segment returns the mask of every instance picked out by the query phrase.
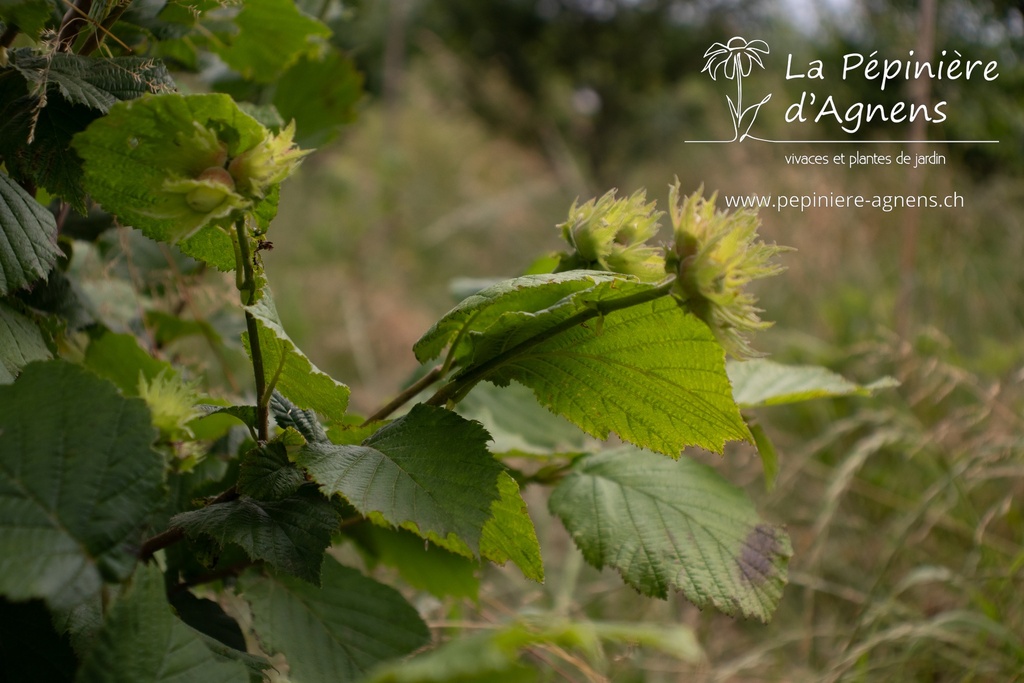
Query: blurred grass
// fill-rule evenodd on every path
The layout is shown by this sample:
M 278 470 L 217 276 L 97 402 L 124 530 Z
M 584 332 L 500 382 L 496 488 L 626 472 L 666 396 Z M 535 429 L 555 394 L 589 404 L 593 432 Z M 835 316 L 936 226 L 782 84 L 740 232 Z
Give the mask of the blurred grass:
M 872 399 L 849 399 L 767 410 L 759 416 L 779 446 L 782 473 L 775 491 L 764 493 L 756 454 L 742 447 L 711 461 L 752 493 L 765 516 L 788 525 L 795 547 L 790 587 L 772 624 L 763 626 L 700 612 L 675 595 L 666 602 L 640 600 L 613 575 L 582 566 L 574 555 L 558 566 L 570 543 L 546 512 L 543 491 L 527 491 L 548 564 L 546 586 L 529 585 L 511 569 L 489 572 L 480 604 L 438 605 L 439 614 L 494 621 L 519 610 L 570 608 L 588 617 L 688 624 L 697 629 L 709 659 L 697 668 L 638 651 L 616 652 L 601 679 L 561 661 L 553 680 L 671 681 L 1024 681 L 1024 392 L 1024 276 L 1020 222 L 1024 193 L 1018 179 L 994 176 L 979 184 L 951 165 L 928 169 L 926 193 L 965 195 L 966 209 L 923 211 L 909 338 L 894 336 L 901 211 L 820 209 L 763 214 L 763 238 L 798 248 L 784 259 L 790 270 L 759 287 L 764 309 L 777 326 L 756 341 L 782 361 L 821 363 L 863 382 L 891 373 L 903 384 Z M 307 163 L 299 180 L 289 182 L 274 233 L 277 249 L 263 255 L 285 325 L 314 363 L 354 387 L 354 409 L 368 411 L 394 392 L 416 366 L 409 347 L 452 303 L 446 287 L 453 277 L 513 276 L 542 252 L 559 248 L 555 227 L 579 192 L 599 194 L 557 139 L 543 151 L 494 137 L 444 85 L 445 58 L 429 56 L 408 73 L 402 99 L 387 106 L 370 103 L 341 145 Z M 636 148 L 625 151 L 614 181 L 625 194 L 643 186 L 663 204 L 667 185 L 677 174 L 686 188 L 769 194 L 900 194 L 908 181 L 898 166 L 809 169 L 784 165 L 780 148 L 765 144 L 685 146 L 679 122 L 709 96 L 696 86 L 664 93 L 652 131 L 638 131 Z

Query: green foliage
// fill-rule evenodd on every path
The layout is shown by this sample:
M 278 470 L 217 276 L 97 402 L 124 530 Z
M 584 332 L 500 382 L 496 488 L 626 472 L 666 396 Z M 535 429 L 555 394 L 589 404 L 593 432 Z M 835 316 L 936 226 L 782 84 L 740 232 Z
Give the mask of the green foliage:
M 432 592 L 450 616 L 458 612 L 450 598 L 477 598 L 490 565 L 514 564 L 528 581 L 544 582 L 546 558 L 529 508 L 549 486 L 549 506 L 583 552 L 567 562 L 615 567 L 629 587 L 658 598 L 678 590 L 696 604 L 766 621 L 780 602 L 791 544 L 782 528 L 762 521 L 742 491 L 682 452 L 693 445 L 721 454 L 729 441 L 751 441 L 763 448 L 767 472 L 779 464 L 762 429 L 750 430 L 740 409 L 872 390 L 810 368 L 787 368 L 762 361 L 727 365 L 725 353 L 750 351 L 736 332 L 759 328 L 748 281 L 778 271 L 750 213 L 706 213 L 708 234 L 687 226 L 672 190 L 673 244 L 653 245 L 660 215 L 644 191 L 575 203 L 560 229 L 572 252 L 543 261 L 553 270 L 495 283 L 463 300 L 424 334 L 412 350 L 421 363 L 444 358 L 368 419 L 348 414 L 350 388 L 316 367 L 284 329 L 262 268 L 284 183 L 307 153 L 293 143 L 324 144 L 353 118 L 363 79 L 332 35 L 333 3 L 322 4 L 319 20 L 290 0 L 256 0 L 231 8 L 218 3 L 92 3 L 87 21 L 48 2 L 0 2 L 5 41 L 21 29 L 32 46 L 0 52 L 0 499 L 0 620 L 23 619 L 55 679 L 80 681 L 252 681 L 267 678 L 272 655 L 296 682 L 538 680 L 533 653 L 543 651 L 607 670 L 613 650 L 638 646 L 690 663 L 702 655 L 689 628 L 567 619 L 569 604 L 533 619 L 515 613 L 488 633 L 456 640 L 402 663 L 432 640 L 413 593 Z M 240 307 L 228 305 L 207 265 L 233 275 Z M 6 678 L 24 673 L 26 657 L 0 649 Z M 193 69 L 184 95 L 168 67 Z M 599 444 L 612 434 L 649 451 Z M 351 543 L 362 556 L 367 575 L 349 566 Z M 211 58 L 231 72 L 208 84 Z M 102 233 L 116 223 L 145 238 Z M 696 194 L 684 206 L 703 210 L 710 204 Z
M 357 680 L 379 663 L 405 655 L 426 644 L 429 639 L 427 628 L 413 607 L 394 589 L 362 576 L 359 572 L 327 558 L 324 564 L 322 587 L 316 588 L 288 577 L 273 575 L 262 576 L 248 575 L 242 578 L 241 589 L 252 605 L 255 629 L 265 647 L 288 655 L 291 674 L 297 680 L 320 681 Z
M 29 319 L 0 302 L 0 384 L 11 383 L 22 367 L 35 360 L 43 360 L 50 358 L 50 352 L 40 331 Z
M 199 179 L 205 169 L 223 167 L 228 161 L 257 146 L 269 133 L 256 121 L 241 111 L 230 97 L 216 94 L 187 96 L 170 94 L 120 104 L 75 139 L 75 148 L 84 161 L 84 180 L 92 196 L 107 210 L 153 239 L 175 243 L 191 236 L 204 227 L 226 218 L 235 210 L 250 207 L 252 200 L 216 181 Z M 209 202 L 199 202 L 193 193 L 204 190 L 220 194 Z M 195 250 L 195 256 L 218 263 L 232 256 L 208 257 L 205 250 Z
M 177 515 L 170 521 L 172 525 L 183 530 L 191 537 L 205 536 L 215 540 L 222 549 L 231 544 L 238 546 L 254 561 L 262 561 L 314 584 L 319 584 L 324 551 L 330 543 L 331 534 L 338 525 L 337 510 L 312 486 L 304 486 L 287 497 L 266 501 L 243 495 L 233 500 Z
M 264 293 L 261 300 L 246 309 L 256 321 L 264 371 L 268 381 L 267 391 L 277 390 L 300 409 L 313 410 L 333 421 L 341 418 L 347 408 L 349 393 L 348 387 L 334 380 L 319 370 L 298 350 L 281 325 L 276 309 L 268 293 Z M 251 342 L 247 332 L 243 337 L 243 342 L 251 352 Z M 269 395 L 260 400 L 269 401 Z
M 627 643 L 665 652 L 682 661 L 698 662 L 702 653 L 691 630 L 683 626 L 653 629 L 644 625 L 600 622 L 573 622 L 554 617 L 546 620 L 538 619 L 510 623 L 488 632 L 448 643 L 438 649 L 402 663 L 391 664 L 380 668 L 368 679 L 368 683 L 471 683 L 475 681 L 496 681 L 514 683 L 539 680 L 537 672 L 523 663 L 523 656 L 531 646 L 554 646 L 580 651 L 589 659 L 604 659 L 603 644 Z
M 150 448 L 155 432 L 143 402 L 122 397 L 112 385 L 81 368 L 63 361 L 31 363 L 12 386 L 0 386 L 0 591 L 10 599 L 44 598 L 53 609 L 71 608 L 99 593 L 103 581 L 119 581 L 128 578 L 136 562 L 135 549 L 151 514 L 162 498 L 163 468 L 160 456 Z M 88 405 L 90 419 L 81 419 L 81 410 Z
M 0 296 L 10 293 L 46 275 L 56 262 L 60 253 L 56 246 L 56 225 L 52 215 L 7 175 L 0 173 L 0 232 L 4 237 L 0 247 Z
M 206 647 L 198 634 L 174 616 L 165 596 L 163 575 L 156 567 L 140 567 L 126 591 L 120 596 L 107 617 L 75 680 L 87 683 L 249 683 L 248 673 L 240 663 L 222 660 Z
M 560 517 L 589 562 L 597 567 L 612 566 L 618 570 L 626 582 L 645 595 L 665 597 L 669 588 L 681 591 L 698 606 L 713 606 L 725 612 L 767 621 L 781 598 L 791 549 L 789 538 L 781 528 L 762 521 L 743 492 L 722 479 L 713 469 L 687 459 L 674 462 L 650 453 L 627 448 L 607 451 L 576 461 L 568 477 L 554 489 L 550 502 L 552 512 Z
M 729 362 L 727 368 L 736 403 L 743 408 L 786 404 L 822 398 L 849 396 L 867 396 L 880 389 L 896 386 L 898 382 L 888 376 L 866 385 L 856 384 L 825 368 L 818 366 L 794 366 L 784 365 L 765 359 L 754 359 L 743 362 Z
M 28 49 L 19 49 L 9 52 L 10 64 L 20 72 L 36 97 L 54 86 L 68 103 L 90 107 L 106 114 L 118 101 L 138 98 L 147 93 L 167 92 L 174 89 L 174 83 L 163 64 L 150 59 L 129 56 L 95 59 L 62 52 L 44 54 Z
M 228 37 L 226 46 L 219 48 L 218 53 L 226 63 L 245 77 L 264 82 L 275 82 L 286 69 L 302 57 L 317 51 L 318 39 L 329 37 L 330 31 L 325 25 L 305 15 L 289 0 L 253 0 L 244 4 L 233 21 L 239 32 Z
M 360 445 L 308 444 L 296 457 L 296 461 L 328 495 L 339 493 L 363 515 L 376 513 L 388 524 L 403 527 L 445 546 L 449 541 L 462 540 L 474 555 L 479 555 L 483 526 L 492 515 L 490 505 L 499 498 L 497 479 L 502 469 L 486 450 L 487 433 L 477 424 L 470 422 L 447 410 L 420 405 L 403 417 L 382 428 Z

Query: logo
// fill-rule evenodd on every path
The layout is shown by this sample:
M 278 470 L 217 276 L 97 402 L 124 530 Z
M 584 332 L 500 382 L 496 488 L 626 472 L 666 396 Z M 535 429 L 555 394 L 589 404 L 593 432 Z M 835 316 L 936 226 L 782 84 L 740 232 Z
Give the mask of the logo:
M 811 60 L 803 70 L 794 70 L 793 53 L 787 56 L 785 80 L 803 79 L 808 85 L 792 103 L 784 107 L 785 113 L 771 130 L 779 130 L 783 124 L 819 124 L 834 132 L 836 127 L 848 135 L 856 135 L 866 123 L 887 123 L 899 130 L 915 120 L 922 120 L 928 124 L 942 124 L 950 115 L 948 102 L 893 101 L 887 96 L 885 102 L 842 102 L 843 96 L 830 92 L 829 79 L 837 77 L 843 81 L 861 80 L 883 93 L 887 88 L 922 80 L 953 82 L 971 80 L 995 81 L 999 76 L 997 62 L 967 58 L 958 51 L 941 50 L 933 59 L 920 59 L 909 49 L 904 58 L 881 55 L 877 50 L 867 54 L 853 52 L 843 55 L 841 63 L 830 67 L 821 60 Z M 744 104 L 744 81 L 753 74 L 755 65 L 765 70 L 765 59 L 770 53 L 769 45 L 763 40 L 734 36 L 725 43 L 715 42 L 705 52 L 702 73 L 706 73 L 714 80 L 735 81 L 735 98 L 728 92 L 725 97 L 733 129 L 732 139 L 710 140 L 687 140 L 688 143 L 727 143 L 751 140 L 776 144 L 796 143 L 805 144 L 844 143 L 869 144 L 885 144 L 939 142 L 945 144 L 994 144 L 999 140 L 874 140 L 843 137 L 836 139 L 797 139 L 775 140 L 752 135 L 751 131 L 759 114 L 777 110 L 777 102 L 770 108 L 762 109 L 772 98 L 771 92 L 752 104 Z
M 769 54 L 770 48 L 764 40 L 747 41 L 743 37 L 735 36 L 725 44 L 716 42 L 703 54 L 706 61 L 701 73 L 708 72 L 712 79 L 716 80 L 720 70 L 726 80 L 736 80 L 736 101 L 726 95 L 734 130 L 734 138 L 720 142 L 730 142 L 741 141 L 749 137 L 749 131 L 755 120 L 760 107 L 770 100 L 772 95 L 768 94 L 760 102 L 743 108 L 743 78 L 750 76 L 754 64 L 764 68 L 761 56 Z

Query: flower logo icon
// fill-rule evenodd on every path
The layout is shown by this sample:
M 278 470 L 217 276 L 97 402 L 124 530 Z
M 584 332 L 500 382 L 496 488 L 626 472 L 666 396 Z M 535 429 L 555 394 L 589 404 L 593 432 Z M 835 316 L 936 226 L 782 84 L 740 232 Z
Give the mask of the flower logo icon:
M 761 56 L 769 54 L 770 50 L 768 44 L 762 40 L 748 40 L 736 35 L 725 44 L 717 42 L 708 48 L 704 55 L 706 61 L 701 73 L 708 72 L 712 79 L 716 81 L 719 71 L 728 80 L 736 79 L 737 87 L 736 101 L 726 95 L 734 128 L 734 137 L 731 141 L 741 141 L 746 138 L 760 108 L 764 104 L 771 98 L 771 93 L 764 97 L 761 101 L 746 108 L 743 107 L 743 78 L 749 76 L 755 63 L 760 67 L 764 68 Z

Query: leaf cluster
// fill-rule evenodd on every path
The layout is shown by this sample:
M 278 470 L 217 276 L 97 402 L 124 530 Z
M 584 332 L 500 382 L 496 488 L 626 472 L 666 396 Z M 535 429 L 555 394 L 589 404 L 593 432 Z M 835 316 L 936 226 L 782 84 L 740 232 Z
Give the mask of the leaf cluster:
M 641 625 L 516 619 L 486 637 L 469 638 L 402 662 L 432 641 L 428 626 L 405 592 L 379 581 L 378 565 L 393 566 L 405 587 L 445 596 L 476 598 L 484 565 L 513 563 L 526 578 L 542 583 L 546 567 L 523 487 L 549 485 L 549 506 L 592 566 L 614 568 L 638 593 L 664 599 L 671 590 L 731 615 L 766 621 L 781 600 L 791 546 L 783 528 L 761 519 L 744 492 L 682 454 L 692 446 L 722 454 L 729 441 L 749 441 L 775 453 L 741 410 L 788 400 L 869 391 L 814 370 L 728 363 L 719 335 L 679 294 L 678 278 L 653 246 L 657 215 L 643 194 L 576 205 L 563 232 L 583 262 L 500 282 L 463 300 L 427 331 L 412 349 L 421 362 L 439 364 L 369 419 L 349 413 L 349 388 L 315 366 L 285 331 L 261 262 L 283 182 L 306 153 L 295 142 L 325 142 L 350 118 L 360 83 L 347 57 L 329 42 L 329 27 L 288 0 L 259 0 L 221 9 L 216 3 L 99 4 L 58 18 L 45 0 L 0 4 L 0 21 L 24 31 L 32 46 L 8 50 L 0 73 L 0 365 L 0 624 L 26 621 L 56 681 L 229 681 L 263 680 L 274 656 L 287 662 L 293 680 L 520 680 L 528 670 L 521 655 L 538 644 L 571 649 L 600 664 L 606 643 L 640 643 L 690 661 L 700 655 L 688 629 L 656 634 Z M 234 273 L 238 306 L 201 312 L 187 295 L 207 266 Z M 233 71 L 220 93 L 180 94 L 170 69 L 198 69 L 214 55 Z M 205 342 L 229 381 L 218 385 L 178 344 Z M 753 242 L 751 221 L 718 214 L 722 232 L 737 226 L 736 249 Z M 503 428 L 532 451 L 533 463 L 496 447 Z M 248 365 L 253 381 L 241 388 L 228 372 L 227 354 Z M 33 664 L 13 655 L 0 661 L 4 678 L 17 678 Z M 580 435 L 605 440 L 612 434 L 633 445 L 608 450 Z M 355 549 L 367 571 L 357 570 L 339 549 Z M 125 228 L 116 244 L 102 235 L 115 221 Z M 94 217 L 101 227 L 68 229 Z M 764 456 L 769 480 L 775 456 Z M 98 283 L 94 271 L 116 272 Z

